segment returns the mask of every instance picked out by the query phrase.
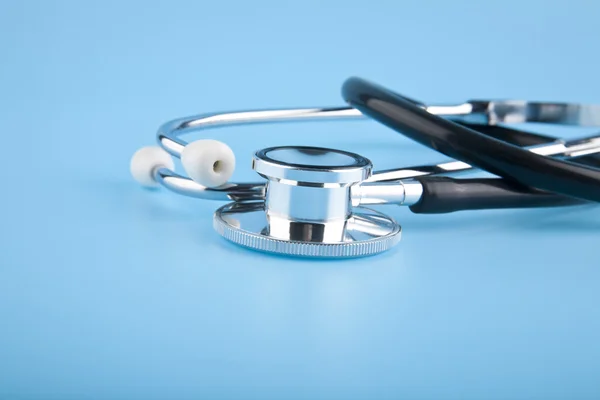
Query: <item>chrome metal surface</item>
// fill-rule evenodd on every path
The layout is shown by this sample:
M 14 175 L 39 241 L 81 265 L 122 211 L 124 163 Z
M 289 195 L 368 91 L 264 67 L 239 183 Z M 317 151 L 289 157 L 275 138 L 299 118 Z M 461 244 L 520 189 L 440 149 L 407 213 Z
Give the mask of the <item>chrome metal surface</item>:
M 405 194 L 404 185 L 399 181 L 394 181 L 392 182 L 366 182 L 352 186 L 350 191 L 351 197 L 351 204 L 355 207 L 362 205 L 402 204 L 404 202 Z
M 247 183 L 228 183 L 216 188 L 210 188 L 203 186 L 188 178 L 182 176 L 167 168 L 160 168 L 155 171 L 154 176 L 155 180 L 168 189 L 176 193 L 188 196 L 210 200 L 223 201 L 241 201 L 264 200 L 265 196 L 265 182 Z
M 421 183 L 416 180 L 412 179 L 406 179 L 401 181 L 404 187 L 405 192 L 405 196 L 404 201 L 399 204 L 406 206 L 410 206 L 419 202 L 423 194 L 423 187 Z
M 477 100 L 473 100 L 468 102 L 472 107 L 472 111 L 465 121 L 470 121 L 479 122 L 479 118 L 483 117 L 483 123 L 489 124 L 508 123 L 519 123 L 532 122 L 567 125 L 590 126 L 596 126 L 600 125 L 600 105 L 577 104 L 571 103 L 531 102 L 521 100 L 507 100 L 499 101 Z
M 344 226 L 351 214 L 349 186 L 345 186 L 329 188 L 309 186 L 298 186 L 285 184 L 280 181 L 268 181 L 265 202 L 265 210 L 271 229 L 271 235 L 283 239 L 290 239 L 291 227 L 298 222 L 320 223 L 324 234 L 323 241 L 340 241 L 343 235 Z
M 409 206 L 418 202 L 422 196 L 423 188 L 421 183 L 412 179 L 381 182 L 365 182 L 352 186 L 351 191 L 351 202 L 353 206 L 378 205 L 392 204 Z
M 342 151 L 323 148 L 299 146 L 282 146 L 261 150 L 256 153 L 253 160 L 253 169 L 268 180 L 266 188 L 265 211 L 269 225 L 270 236 L 284 240 L 292 240 L 299 226 L 309 226 L 305 232 L 305 240 L 311 240 L 311 235 L 315 234 L 319 242 L 334 243 L 343 241 L 346 226 L 352 215 L 350 196 L 351 186 L 364 180 L 370 176 L 372 165 L 369 160 L 356 154 Z M 311 228 L 318 223 L 319 229 Z
M 319 233 L 323 230 L 322 224 L 312 223 L 300 223 L 290 226 L 289 239 L 282 239 L 272 235 L 263 202 L 248 202 L 246 203 L 230 203 L 218 209 L 214 215 L 213 224 L 216 231 L 229 241 L 256 250 L 295 256 L 335 258 L 368 256 L 386 251 L 398 243 L 401 237 L 401 228 L 394 220 L 378 212 L 361 207 L 357 208 L 344 226 L 343 235 L 339 241 L 324 241 Z

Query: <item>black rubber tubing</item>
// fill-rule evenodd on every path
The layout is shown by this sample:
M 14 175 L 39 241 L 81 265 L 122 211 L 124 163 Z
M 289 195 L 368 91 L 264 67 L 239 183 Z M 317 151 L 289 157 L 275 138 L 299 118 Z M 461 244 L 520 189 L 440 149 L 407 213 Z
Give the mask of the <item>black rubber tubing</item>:
M 510 127 L 495 125 L 490 125 L 476 124 L 468 122 L 457 121 L 455 122 L 477 131 L 506 142 L 522 147 L 533 146 L 543 144 L 548 144 L 557 141 L 557 138 L 550 136 L 527 132 Z
M 449 177 L 432 176 L 416 178 L 423 185 L 423 194 L 417 203 L 409 207 L 412 212 L 420 214 L 437 214 L 468 210 L 549 207 L 567 206 L 585 203 L 584 201 L 573 198 L 513 184 L 501 178 L 454 179 Z
M 350 78 L 343 84 L 342 95 L 346 102 L 366 115 L 410 138 L 449 157 L 462 161 L 506 179 L 507 181 L 594 202 L 600 202 L 600 170 L 571 162 L 538 155 L 511 144 L 507 143 L 430 113 L 399 95 L 383 87 L 359 78 Z
M 456 179 L 438 176 L 432 177 L 415 178 L 423 185 L 424 194 L 419 202 L 409 207 L 413 213 L 424 214 L 433 214 L 448 213 L 467 210 L 521 208 L 553 207 L 575 205 L 586 203 L 577 199 L 512 184 L 500 178 L 496 179 Z M 510 127 L 497 125 L 487 125 L 458 121 L 458 123 L 497 139 L 522 147 L 553 143 L 557 140 L 555 137 L 524 131 Z M 596 154 L 576 158 L 576 163 L 596 166 L 600 166 L 600 157 Z

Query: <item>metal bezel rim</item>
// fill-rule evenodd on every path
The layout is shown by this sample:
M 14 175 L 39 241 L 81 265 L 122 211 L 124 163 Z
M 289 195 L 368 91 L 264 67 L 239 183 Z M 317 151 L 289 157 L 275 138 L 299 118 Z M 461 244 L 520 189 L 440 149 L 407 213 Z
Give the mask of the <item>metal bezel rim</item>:
M 395 246 L 401 239 L 401 227 L 390 218 L 380 213 L 370 209 L 359 207 L 395 223 L 394 229 L 384 236 L 363 241 L 332 243 L 320 243 L 314 242 L 292 241 L 271 237 L 241 229 L 230 224 L 221 217 L 222 212 L 235 203 L 229 203 L 216 210 L 213 217 L 213 226 L 216 232 L 229 241 L 244 247 L 256 250 L 283 255 L 306 257 L 331 258 L 346 258 L 370 256 L 381 253 Z
M 350 184 L 360 182 L 369 178 L 372 171 L 372 164 L 370 160 L 358 154 L 341 150 L 320 147 L 306 146 L 293 146 L 279 146 L 271 147 L 260 150 L 255 153 L 252 162 L 252 168 L 258 173 L 268 179 L 272 178 L 283 180 L 312 183 L 331 183 Z M 340 165 L 318 166 L 303 164 L 292 163 L 278 160 L 271 158 L 267 153 L 281 149 L 312 150 L 341 154 L 352 159 L 354 163 L 350 165 Z

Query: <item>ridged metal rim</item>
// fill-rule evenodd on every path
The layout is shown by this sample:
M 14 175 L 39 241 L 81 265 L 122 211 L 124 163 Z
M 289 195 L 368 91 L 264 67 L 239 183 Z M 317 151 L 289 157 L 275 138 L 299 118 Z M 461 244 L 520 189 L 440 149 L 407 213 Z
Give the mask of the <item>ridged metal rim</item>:
M 334 258 L 343 258 L 360 257 L 378 254 L 390 249 L 401 240 L 401 229 L 399 225 L 385 215 L 369 209 L 368 211 L 386 220 L 394 223 L 394 229 L 386 235 L 362 241 L 333 243 L 321 243 L 284 240 L 246 231 L 230 224 L 222 218 L 221 211 L 227 208 L 229 204 L 218 209 L 215 213 L 213 219 L 213 226 L 216 232 L 226 239 L 239 245 L 256 250 L 279 254 L 303 257 Z

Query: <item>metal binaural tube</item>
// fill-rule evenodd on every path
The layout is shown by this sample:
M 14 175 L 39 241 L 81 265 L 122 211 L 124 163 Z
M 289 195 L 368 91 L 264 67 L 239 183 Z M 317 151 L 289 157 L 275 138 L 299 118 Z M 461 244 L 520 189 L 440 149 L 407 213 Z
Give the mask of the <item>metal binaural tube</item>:
M 520 100 L 474 100 L 454 105 L 424 105 L 414 100 L 404 98 L 432 114 L 463 122 L 483 124 L 516 123 L 535 122 L 579 126 L 600 126 L 600 105 L 557 103 L 531 102 Z M 158 144 L 175 157 L 179 157 L 187 142 L 178 136 L 197 130 L 256 124 L 285 123 L 307 121 L 366 119 L 362 112 L 352 107 L 344 106 L 340 107 L 327 107 L 284 109 L 256 110 L 202 114 L 168 121 L 160 127 L 157 133 Z
M 205 187 L 186 177 L 182 176 L 167 168 L 159 168 L 154 173 L 154 179 L 166 188 L 176 193 L 192 197 L 220 201 L 247 201 L 264 200 L 265 196 L 265 183 L 261 182 L 253 183 L 228 183 L 219 187 L 213 188 Z
M 381 182 L 365 182 L 353 186 L 351 192 L 351 201 L 353 206 L 394 204 L 410 206 L 418 202 L 421 198 L 423 191 L 422 183 L 412 179 L 401 180 Z
M 435 105 L 429 106 L 419 105 L 432 114 L 440 115 L 452 120 L 482 123 L 538 122 L 575 125 L 600 125 L 600 107 L 595 105 L 540 103 L 508 100 L 510 101 L 472 101 L 456 105 Z M 187 142 L 178 136 L 198 130 L 254 124 L 281 123 L 287 122 L 352 120 L 365 118 L 360 111 L 350 107 L 330 107 L 328 108 L 305 108 L 246 111 L 208 114 L 182 118 L 167 122 L 158 129 L 157 138 L 160 146 L 175 157 L 179 157 Z M 232 182 L 217 188 L 207 188 L 175 172 L 162 169 L 156 176 L 156 180 L 169 189 L 183 195 L 210 200 L 234 200 L 239 201 L 264 199 L 264 182 L 242 183 Z M 451 176 L 472 170 L 471 165 L 458 161 L 451 161 L 440 164 L 376 171 L 368 178 L 368 182 L 393 181 L 421 176 L 442 174 Z M 600 152 L 600 135 L 579 140 L 564 142 L 560 141 L 527 148 L 539 154 L 567 158 L 571 158 Z

